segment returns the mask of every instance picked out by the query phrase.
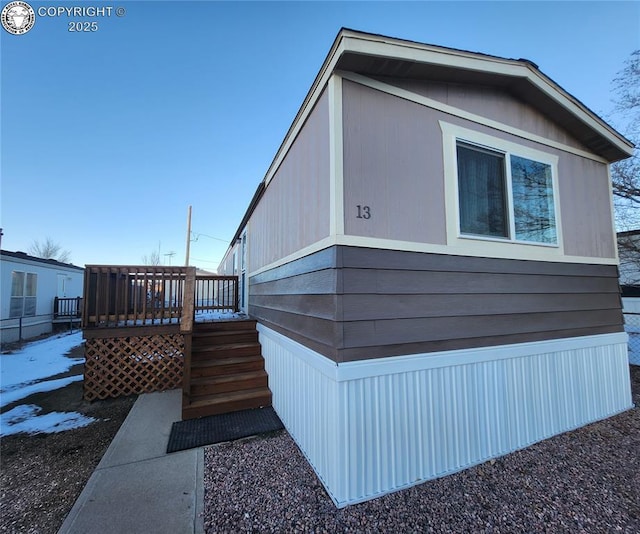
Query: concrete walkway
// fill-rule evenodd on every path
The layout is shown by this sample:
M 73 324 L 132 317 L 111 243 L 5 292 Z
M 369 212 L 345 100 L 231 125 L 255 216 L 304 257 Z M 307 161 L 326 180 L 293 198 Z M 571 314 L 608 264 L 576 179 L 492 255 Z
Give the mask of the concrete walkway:
M 148 534 L 199 534 L 204 531 L 202 517 L 203 491 L 204 448 L 165 454 L 172 423 L 181 419 L 181 389 L 164 392 L 145 394 L 139 397 L 59 530 L 59 534 Z

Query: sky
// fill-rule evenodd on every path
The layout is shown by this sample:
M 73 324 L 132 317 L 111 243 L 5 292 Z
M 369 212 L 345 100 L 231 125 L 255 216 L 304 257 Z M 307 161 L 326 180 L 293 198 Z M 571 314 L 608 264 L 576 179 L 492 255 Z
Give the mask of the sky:
M 611 82 L 634 50 L 640 48 L 640 2 L 374 2 L 252 2 L 96 1 L 51 2 L 28 1 L 37 13 L 34 27 L 25 35 L 12 35 L 0 28 L 0 146 L 2 250 L 28 252 L 33 243 L 49 237 L 69 253 L 73 264 L 142 264 L 144 257 L 158 251 L 163 264 L 185 265 L 188 206 L 192 206 L 189 264 L 208 270 L 215 270 L 341 27 L 511 58 L 526 58 L 596 113 L 607 116 L 613 108 Z M 112 6 L 111 17 L 47 16 L 59 7 Z M 77 23 L 97 23 L 95 31 L 71 32 Z

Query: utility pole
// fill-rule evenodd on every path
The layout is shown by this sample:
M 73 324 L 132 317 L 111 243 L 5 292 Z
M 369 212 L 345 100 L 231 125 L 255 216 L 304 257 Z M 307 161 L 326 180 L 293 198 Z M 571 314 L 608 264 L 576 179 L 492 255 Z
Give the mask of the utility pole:
M 189 204 L 188 211 L 187 223 L 186 246 L 186 253 L 185 266 L 189 266 L 190 248 L 191 221 L 192 210 L 192 206 Z

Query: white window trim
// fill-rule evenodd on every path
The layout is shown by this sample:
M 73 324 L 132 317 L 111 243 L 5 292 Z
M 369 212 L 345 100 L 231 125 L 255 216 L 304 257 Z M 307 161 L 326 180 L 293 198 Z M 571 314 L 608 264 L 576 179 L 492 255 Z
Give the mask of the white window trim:
M 37 314 L 37 301 L 38 296 L 37 291 L 38 273 L 13 269 L 12 272 L 10 303 L 12 299 L 21 299 L 21 311 L 19 315 L 11 316 L 11 305 L 9 311 L 9 318 L 14 319 L 28 317 L 35 317 Z M 24 275 L 22 285 L 22 295 L 13 295 L 13 274 L 20 273 Z M 27 294 L 28 279 L 30 275 L 31 276 L 35 277 L 36 290 L 34 295 Z M 25 309 L 27 298 L 31 299 L 35 299 L 35 308 L 33 314 L 25 315 Z
M 552 259 L 564 255 L 558 181 L 558 155 L 535 149 L 480 132 L 442 121 L 439 122 L 443 135 L 443 146 L 446 211 L 447 245 L 473 255 L 478 255 L 503 257 L 507 254 L 511 257 L 522 259 Z M 513 238 L 499 238 L 487 236 L 463 234 L 460 229 L 457 163 L 457 145 L 459 141 L 478 145 L 511 155 L 519 156 L 550 165 L 551 169 L 557 242 L 552 244 L 518 240 Z M 506 165 L 507 192 L 509 207 L 509 219 L 510 235 L 515 236 L 515 222 L 513 218 L 513 198 L 510 166 Z

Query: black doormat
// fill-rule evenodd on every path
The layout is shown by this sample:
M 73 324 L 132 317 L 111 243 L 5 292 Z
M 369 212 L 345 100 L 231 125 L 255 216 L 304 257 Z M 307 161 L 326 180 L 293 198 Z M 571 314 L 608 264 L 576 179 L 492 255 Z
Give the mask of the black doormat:
M 285 428 L 272 407 L 264 407 L 187 420 L 173 423 L 167 447 L 167 453 L 228 441 L 263 433 L 279 430 Z

